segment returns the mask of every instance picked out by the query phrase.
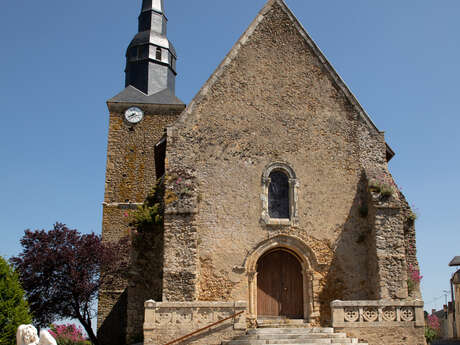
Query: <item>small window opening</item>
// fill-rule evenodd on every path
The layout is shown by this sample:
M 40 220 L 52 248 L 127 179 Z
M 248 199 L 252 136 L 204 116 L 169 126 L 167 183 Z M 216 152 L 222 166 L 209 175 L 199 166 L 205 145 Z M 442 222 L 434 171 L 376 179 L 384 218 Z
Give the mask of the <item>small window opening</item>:
M 157 47 L 156 50 L 156 59 L 161 61 L 162 59 L 162 51 L 160 47 Z
M 270 182 L 268 190 L 268 209 L 270 218 L 290 219 L 289 204 L 289 180 L 288 176 L 281 171 L 274 171 L 270 173 Z
M 161 178 L 164 175 L 165 171 L 166 146 L 167 142 L 166 137 L 164 137 L 155 145 L 154 150 L 154 157 L 155 161 L 156 177 L 157 179 Z

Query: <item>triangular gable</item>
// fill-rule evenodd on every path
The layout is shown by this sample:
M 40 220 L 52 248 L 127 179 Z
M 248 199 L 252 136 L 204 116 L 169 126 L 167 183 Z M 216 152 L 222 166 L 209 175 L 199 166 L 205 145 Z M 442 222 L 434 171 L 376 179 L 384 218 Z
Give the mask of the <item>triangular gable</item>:
M 186 121 L 187 117 L 191 114 L 196 104 L 206 96 L 208 92 L 220 77 L 224 71 L 226 66 L 230 64 L 235 59 L 243 45 L 248 41 L 258 26 L 263 20 L 265 15 L 269 12 L 276 3 L 284 10 L 300 34 L 311 49 L 313 53 L 320 61 L 322 65 L 329 74 L 334 83 L 335 83 L 349 102 L 353 105 L 357 112 L 368 126 L 370 130 L 376 133 L 381 133 L 356 98 L 332 66 L 302 25 L 295 16 L 283 0 L 269 0 L 262 9 L 244 33 L 235 44 L 225 58 L 206 82 L 178 119 L 179 123 Z M 388 150 L 391 156 L 395 153 L 388 146 Z

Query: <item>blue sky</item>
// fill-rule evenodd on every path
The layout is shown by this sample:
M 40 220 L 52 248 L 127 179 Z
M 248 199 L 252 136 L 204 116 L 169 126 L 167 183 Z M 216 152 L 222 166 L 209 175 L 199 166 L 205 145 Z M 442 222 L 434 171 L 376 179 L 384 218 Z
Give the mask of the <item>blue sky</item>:
M 0 254 L 8 257 L 20 252 L 19 241 L 25 228 L 50 228 L 55 221 L 61 221 L 84 232 L 100 232 L 104 186 L 108 116 L 105 102 L 124 87 L 124 52 L 136 30 L 141 1 L 100 0 L 48 1 L 3 1 L 0 6 L 0 39 L 3 47 L 0 61 L 2 121 L 0 127 L 0 155 L 4 158 L 0 168 Z M 460 99 L 458 81 L 460 77 L 459 0 L 408 0 L 404 1 L 334 0 L 315 1 L 287 0 L 288 4 L 381 130 L 386 132 L 387 141 L 397 153 L 389 166 L 398 184 L 419 215 L 416 223 L 419 259 L 424 277 L 422 285 L 426 309 L 439 308 L 444 301 L 443 290 L 448 289 L 451 270 L 447 265 L 452 257 L 460 254 L 458 229 L 459 161 L 460 147 L 458 136 Z M 177 94 L 186 104 L 190 101 L 263 6 L 265 0 L 197 1 L 165 0 L 169 26 L 169 37 L 179 52 Z

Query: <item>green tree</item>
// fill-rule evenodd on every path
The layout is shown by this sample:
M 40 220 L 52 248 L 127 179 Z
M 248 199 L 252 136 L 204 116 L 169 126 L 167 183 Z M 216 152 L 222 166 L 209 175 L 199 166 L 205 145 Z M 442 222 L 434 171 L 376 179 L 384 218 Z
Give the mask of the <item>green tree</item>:
M 32 320 L 27 302 L 24 297 L 24 291 L 20 284 L 18 276 L 11 266 L 6 262 L 4 258 L 0 257 L 0 345 L 14 345 L 16 342 L 16 332 L 19 325 L 24 324 L 29 324 Z

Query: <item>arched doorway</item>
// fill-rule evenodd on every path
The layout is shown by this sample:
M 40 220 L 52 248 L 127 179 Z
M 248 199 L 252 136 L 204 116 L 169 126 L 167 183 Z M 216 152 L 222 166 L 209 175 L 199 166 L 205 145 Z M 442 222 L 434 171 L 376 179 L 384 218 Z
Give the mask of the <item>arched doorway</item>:
M 295 255 L 289 251 L 285 249 L 278 248 L 269 252 L 261 257 L 257 263 L 257 316 L 285 316 L 291 318 L 304 318 L 303 286 L 302 267 L 299 261 Z

